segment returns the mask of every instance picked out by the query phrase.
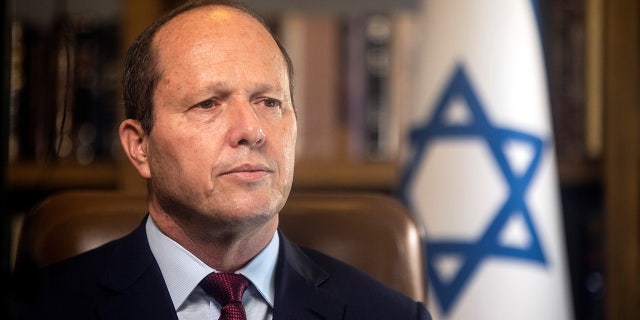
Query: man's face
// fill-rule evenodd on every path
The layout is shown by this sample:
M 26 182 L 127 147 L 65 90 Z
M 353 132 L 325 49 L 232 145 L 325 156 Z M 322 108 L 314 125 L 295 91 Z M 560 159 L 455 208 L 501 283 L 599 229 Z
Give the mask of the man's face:
M 219 7 L 206 7 L 177 16 L 159 31 L 153 42 L 158 58 L 159 81 L 153 97 L 154 107 L 154 126 L 146 141 L 152 192 L 159 205 L 165 213 L 212 217 L 227 222 L 262 221 L 273 218 L 285 203 L 292 184 L 297 126 L 289 90 L 286 65 L 277 44 L 263 27 L 251 17 L 234 9 Z

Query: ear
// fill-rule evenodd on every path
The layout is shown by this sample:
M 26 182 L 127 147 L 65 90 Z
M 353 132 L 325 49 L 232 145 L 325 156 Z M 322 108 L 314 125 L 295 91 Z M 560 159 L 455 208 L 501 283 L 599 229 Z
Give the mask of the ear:
M 147 147 L 147 141 L 148 137 L 144 131 L 139 121 L 131 119 L 126 119 L 120 124 L 119 133 L 120 140 L 124 151 L 127 157 L 143 178 L 147 179 L 151 178 L 151 175 L 148 162 Z

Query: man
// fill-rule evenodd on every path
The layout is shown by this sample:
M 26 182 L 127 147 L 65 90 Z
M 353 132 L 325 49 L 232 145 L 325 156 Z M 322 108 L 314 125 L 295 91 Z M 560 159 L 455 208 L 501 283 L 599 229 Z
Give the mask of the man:
M 316 252 L 301 249 L 278 232 L 278 213 L 284 206 L 292 184 L 297 126 L 292 97 L 292 67 L 285 51 L 257 18 L 246 10 L 231 4 L 210 4 L 202 2 L 188 2 L 144 31 L 130 49 L 126 57 L 123 84 L 126 117 L 118 129 L 126 156 L 148 184 L 148 216 L 134 232 L 121 239 L 53 266 L 47 272 L 48 284 L 34 318 L 95 319 L 219 319 L 290 319 L 430 319 L 425 306 L 387 288 L 349 266 Z

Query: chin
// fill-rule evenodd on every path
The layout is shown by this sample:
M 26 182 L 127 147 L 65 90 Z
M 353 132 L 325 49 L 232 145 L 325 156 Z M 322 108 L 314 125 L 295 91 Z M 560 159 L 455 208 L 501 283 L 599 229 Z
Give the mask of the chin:
M 255 201 L 256 199 L 251 200 L 253 201 L 238 201 L 234 203 L 227 203 L 232 206 L 226 210 L 228 217 L 233 220 L 254 219 L 269 219 L 277 214 L 280 202 L 272 200 L 262 201 Z
M 243 233 L 249 230 L 254 230 L 262 228 L 271 224 L 272 221 L 277 221 L 277 213 L 265 211 L 260 212 L 254 211 L 245 211 L 234 212 L 225 216 L 218 216 L 227 227 L 227 231 L 231 231 L 231 233 Z

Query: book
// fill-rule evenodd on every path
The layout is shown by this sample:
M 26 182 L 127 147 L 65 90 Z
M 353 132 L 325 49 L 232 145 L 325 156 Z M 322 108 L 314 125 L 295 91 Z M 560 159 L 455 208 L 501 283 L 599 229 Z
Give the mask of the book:
M 340 134 L 339 117 L 341 105 L 339 92 L 341 84 L 340 73 L 340 34 L 339 21 L 334 15 L 326 14 L 307 14 L 289 13 L 282 16 L 280 31 L 283 43 L 291 57 L 295 72 L 295 81 L 294 100 L 298 117 L 298 140 L 297 155 L 299 159 L 311 161 L 330 161 L 339 155 L 339 148 L 336 143 Z

